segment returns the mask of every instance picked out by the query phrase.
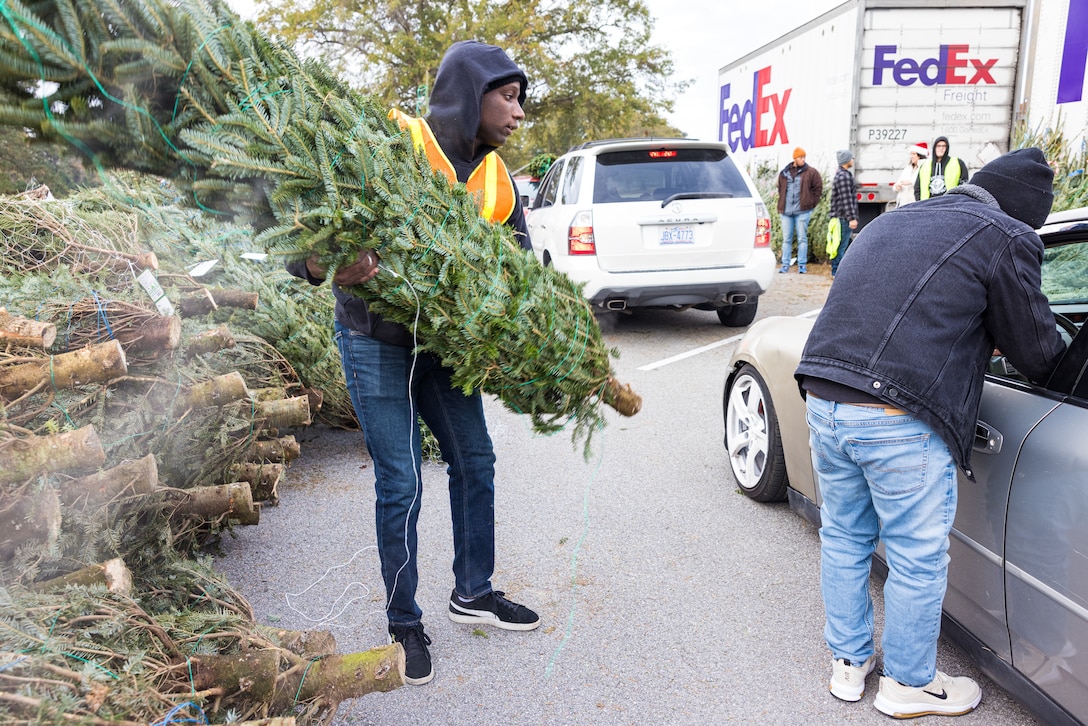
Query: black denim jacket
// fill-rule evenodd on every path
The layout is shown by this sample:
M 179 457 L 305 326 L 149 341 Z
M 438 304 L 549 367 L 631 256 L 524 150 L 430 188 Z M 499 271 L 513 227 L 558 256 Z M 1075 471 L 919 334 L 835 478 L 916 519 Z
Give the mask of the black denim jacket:
M 970 457 L 985 370 L 996 346 L 1028 379 L 1044 383 L 1066 349 L 1040 285 L 1043 242 L 1031 227 L 1003 213 L 987 190 L 968 184 L 952 189 L 948 194 L 886 213 L 869 223 L 851 244 L 809 338 L 795 375 L 799 380 L 806 375 L 827 379 L 865 392 L 897 408 L 909 410 L 939 433 L 966 474 L 971 478 Z

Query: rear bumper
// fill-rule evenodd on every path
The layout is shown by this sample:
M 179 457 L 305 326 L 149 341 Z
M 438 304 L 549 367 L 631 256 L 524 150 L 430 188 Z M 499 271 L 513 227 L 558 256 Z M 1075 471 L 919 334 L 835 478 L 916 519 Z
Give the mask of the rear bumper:
M 581 275 L 577 269 L 567 273 L 573 278 L 585 282 L 584 295 L 593 306 L 620 310 L 627 307 L 677 306 L 697 306 L 715 308 L 752 302 L 770 287 L 776 267 L 774 255 L 770 250 L 758 250 L 747 265 L 723 268 L 615 273 L 602 272 L 598 269 Z
M 675 306 L 705 306 L 715 308 L 752 302 L 767 290 L 752 280 L 707 284 L 657 285 L 650 287 L 626 286 L 611 286 L 600 289 L 588 299 L 593 306 L 617 310 L 632 307 Z

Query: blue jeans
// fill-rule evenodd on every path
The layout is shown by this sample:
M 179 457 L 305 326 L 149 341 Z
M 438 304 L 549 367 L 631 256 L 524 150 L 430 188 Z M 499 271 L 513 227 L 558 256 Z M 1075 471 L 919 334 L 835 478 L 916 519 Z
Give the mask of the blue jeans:
M 860 663 L 874 653 L 874 618 L 869 586 L 871 560 L 880 538 L 885 544 L 889 574 L 884 587 L 885 623 L 882 641 L 884 674 L 908 686 L 919 687 L 929 684 L 935 676 L 937 644 L 947 579 L 949 537 L 957 505 L 956 467 L 948 447 L 928 426 L 909 414 L 886 414 L 884 409 L 831 402 L 808 395 L 807 410 L 813 466 L 818 474 L 821 496 L 821 586 L 826 618 L 824 636 L 834 658 Z
M 476 392 L 468 396 L 451 384 L 452 372 L 429 353 L 413 354 L 410 348 L 390 345 L 336 324 L 336 338 L 353 407 L 363 428 L 365 441 L 374 465 L 376 502 L 375 515 L 378 548 L 387 599 L 387 615 L 390 625 L 415 625 L 423 615 L 415 599 L 418 581 L 416 528 L 422 490 L 421 463 L 421 436 L 417 415 L 423 419 L 439 444 L 448 472 L 454 551 L 453 569 L 457 593 L 465 597 L 478 597 L 492 591 L 490 580 L 494 567 L 494 451 L 486 425 L 481 396 Z
M 836 256 L 830 259 L 832 277 L 835 276 L 839 265 L 845 254 L 852 238 L 852 231 L 849 225 L 849 220 L 843 218 L 839 218 L 840 223 L 841 237 Z
M 789 269 L 792 253 L 792 242 L 795 227 L 796 229 L 798 240 L 798 267 L 801 272 L 806 271 L 808 248 L 807 228 L 813 212 L 809 210 L 792 215 L 782 214 L 780 217 L 783 236 L 782 255 L 782 270 Z

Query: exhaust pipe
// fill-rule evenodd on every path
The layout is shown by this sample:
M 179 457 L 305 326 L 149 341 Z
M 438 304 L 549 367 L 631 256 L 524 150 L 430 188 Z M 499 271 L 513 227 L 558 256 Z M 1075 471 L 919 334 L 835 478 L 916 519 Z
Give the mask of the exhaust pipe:
M 734 305 L 740 305 L 745 304 L 748 300 L 748 295 L 744 293 L 733 293 L 728 295 L 726 299 L 729 304 Z
M 606 309 L 613 311 L 624 311 L 627 307 L 627 303 L 625 299 L 608 299 L 605 304 Z

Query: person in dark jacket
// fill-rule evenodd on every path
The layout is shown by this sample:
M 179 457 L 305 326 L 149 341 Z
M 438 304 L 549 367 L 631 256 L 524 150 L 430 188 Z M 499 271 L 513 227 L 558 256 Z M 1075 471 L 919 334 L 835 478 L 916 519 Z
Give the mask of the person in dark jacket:
M 405 682 L 419 686 L 430 681 L 434 673 L 416 594 L 418 580 L 416 531 L 422 488 L 419 416 L 435 435 L 448 468 L 454 544 L 454 586 L 447 611 L 455 622 L 517 630 L 534 630 L 541 621 L 535 612 L 511 601 L 491 586 L 495 555 L 494 512 L 494 454 L 479 392 L 468 395 L 451 383 L 452 372 L 432 354 L 417 352 L 414 332 L 374 314 L 363 300 L 349 295 L 341 287 L 365 282 L 377 275 L 379 262 L 374 252 L 365 252 L 352 264 L 337 270 L 331 279 L 335 305 L 335 334 L 352 402 L 361 425 L 375 476 L 377 544 L 386 591 L 386 610 L 391 640 L 402 643 L 406 655 Z M 481 199 L 481 214 L 512 229 L 525 250 L 532 249 L 516 184 L 496 152 L 521 122 L 528 78 L 501 48 L 473 41 L 462 41 L 449 47 L 438 69 L 426 119 L 413 119 L 394 110 L 391 114 L 429 157 L 434 168 L 466 186 Z M 328 275 L 314 258 L 287 264 L 288 271 L 318 286 Z
M 848 150 L 841 150 L 835 153 L 838 166 L 834 177 L 829 203 L 829 218 L 839 223 L 840 239 L 835 255 L 830 258 L 831 273 L 833 278 L 837 273 L 838 267 L 849 246 L 852 234 L 858 225 L 857 183 L 850 169 L 854 166 L 853 154 Z
M 798 146 L 793 153 L 793 161 L 778 174 L 778 196 L 777 209 L 779 213 L 783 237 L 781 273 L 787 273 L 791 264 L 793 235 L 796 229 L 798 241 L 798 271 L 802 274 L 806 273 L 808 248 L 807 228 L 814 209 L 820 201 L 823 187 L 822 177 L 815 169 L 806 163 L 806 151 Z
M 824 635 L 833 656 L 830 692 L 842 700 L 859 701 L 875 661 L 873 610 L 868 588 L 872 556 L 879 538 L 885 543 L 889 572 L 884 591 L 883 674 L 874 704 L 881 712 L 903 718 L 932 713 L 958 715 L 972 710 L 982 698 L 978 685 L 969 678 L 948 676 L 936 670 L 936 650 L 947 578 L 948 539 L 957 506 L 957 465 L 971 479 L 971 452 L 985 371 L 995 347 L 1031 380 L 1044 383 L 1066 349 L 1041 288 L 1042 242 L 1034 230 L 1043 225 L 1052 203 L 1052 172 L 1039 148 L 1008 152 L 978 171 L 971 184 L 957 186 L 946 194 L 875 218 L 858 236 L 843 263 L 808 340 L 795 374 L 806 396 L 812 460 L 821 488 L 821 585 L 826 617 Z
M 915 200 L 920 200 L 942 195 L 957 185 L 967 182 L 969 177 L 967 167 L 961 159 L 950 155 L 950 145 L 947 137 L 939 136 L 934 141 L 932 158 L 921 164 L 914 185 Z

